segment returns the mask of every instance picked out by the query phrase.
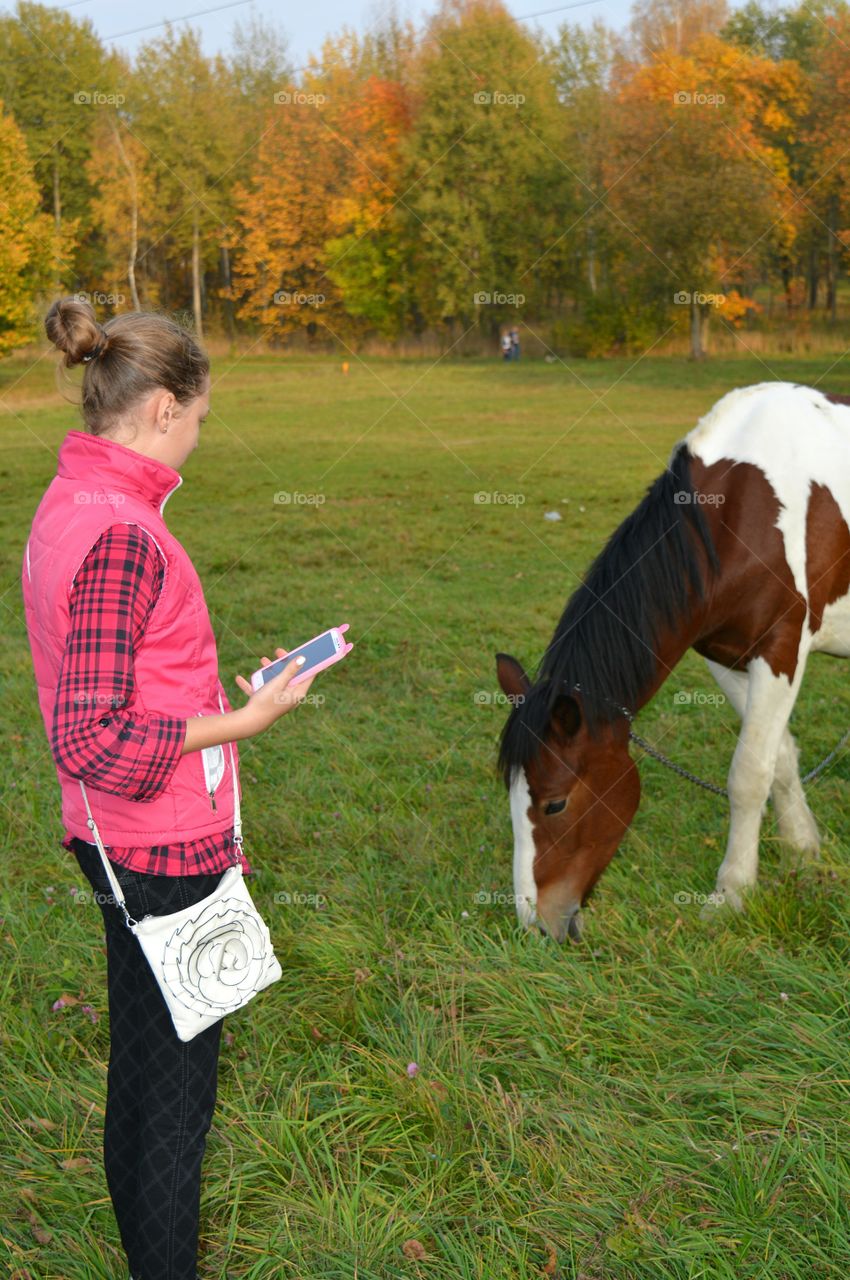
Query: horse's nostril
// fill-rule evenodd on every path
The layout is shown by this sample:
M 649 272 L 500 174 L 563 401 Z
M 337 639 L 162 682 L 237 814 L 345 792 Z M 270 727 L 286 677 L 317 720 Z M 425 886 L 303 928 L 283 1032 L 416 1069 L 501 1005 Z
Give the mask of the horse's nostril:
M 581 923 L 579 913 L 577 912 L 570 917 L 568 924 L 568 934 L 571 940 L 577 942 L 581 940 Z

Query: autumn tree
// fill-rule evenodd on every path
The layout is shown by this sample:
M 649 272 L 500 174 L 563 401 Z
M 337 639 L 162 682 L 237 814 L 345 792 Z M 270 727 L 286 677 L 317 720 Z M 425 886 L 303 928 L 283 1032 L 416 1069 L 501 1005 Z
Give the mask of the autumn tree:
M 139 311 L 142 306 L 137 269 L 141 245 L 157 222 L 156 187 L 150 152 L 135 134 L 132 125 L 121 111 L 105 111 L 98 122 L 93 151 L 87 165 L 87 174 L 92 185 L 92 217 L 101 234 L 104 249 L 103 286 L 107 293 L 120 297 L 127 287 L 132 308 Z M 156 299 L 156 289 L 147 291 L 148 304 Z
M 344 146 L 324 122 L 325 94 L 314 89 L 307 91 L 292 85 L 277 91 L 256 151 L 251 177 L 234 192 L 240 244 L 234 280 L 241 316 L 281 335 L 303 327 L 315 333 L 320 307 L 324 318 L 331 321 L 339 311 L 339 297 L 325 273 L 325 245 L 332 234 L 330 208 L 344 188 L 349 165 Z
M 611 211 L 620 220 L 623 236 L 622 276 L 625 287 L 641 287 L 669 300 L 687 301 L 693 357 L 703 357 L 706 326 L 713 306 L 736 282 L 756 278 L 769 245 L 791 241 L 795 233 L 794 196 L 790 190 L 787 155 L 776 139 L 792 128 L 805 98 L 798 67 L 744 52 L 714 37 L 703 37 L 685 57 L 665 51 L 646 64 L 624 70 L 618 93 L 618 129 L 611 147 Z
M 85 167 L 100 109 L 122 92 L 116 81 L 114 61 L 106 54 L 90 22 L 28 0 L 21 0 L 13 14 L 0 15 L 0 96 L 23 132 L 41 195 L 41 207 L 51 213 L 62 253 L 54 265 L 54 287 L 77 288 L 88 267 L 91 247 L 86 234 L 91 224 L 91 190 Z
M 719 33 L 728 19 L 728 0 L 635 0 L 632 9 L 630 31 L 635 59 L 648 61 L 655 54 L 668 54 L 680 55 L 686 53 L 695 42 L 705 35 Z
M 404 164 L 402 146 L 410 127 L 411 106 L 403 84 L 370 76 L 358 93 L 340 127 L 349 152 L 350 178 L 345 190 L 330 204 L 329 237 L 325 245 L 326 273 L 344 299 L 346 314 L 362 320 L 387 337 L 397 337 L 413 309 L 410 247 L 404 235 L 404 225 L 397 209 L 404 193 Z
M 242 291 L 241 313 L 281 334 L 305 328 L 312 337 L 322 324 L 333 333 L 362 321 L 387 334 L 397 333 L 405 302 L 401 266 L 405 252 L 392 212 L 400 186 L 400 140 L 408 128 L 409 105 L 403 85 L 384 76 L 395 56 L 392 47 L 347 35 L 325 43 L 321 57 L 308 68 L 298 84 L 290 83 L 278 92 L 268 114 L 250 180 L 237 193 L 241 236 L 237 282 Z
M 785 132 L 776 140 L 786 153 L 790 184 L 795 194 L 797 227 L 793 255 L 779 253 L 767 270 L 781 279 L 789 313 L 793 307 L 794 279 L 805 280 L 805 302 L 810 311 L 817 306 L 822 283 L 826 282 L 825 305 L 834 314 L 836 301 L 837 233 L 830 228 L 836 217 L 836 191 L 829 182 L 824 182 L 818 128 L 820 119 L 831 116 L 833 87 L 821 59 L 824 47 L 834 39 L 828 19 L 848 10 L 843 0 L 806 0 L 805 4 L 785 10 L 766 9 L 758 0 L 752 0 L 731 15 L 721 34 L 724 40 L 776 61 L 797 63 L 810 91 L 808 109 L 802 114 L 796 129 Z
M 35 295 L 48 284 L 50 269 L 56 258 L 55 229 L 49 216 L 40 211 L 40 194 L 22 131 L 0 103 L 0 356 L 33 339 L 35 330 L 36 310 L 34 304 Z

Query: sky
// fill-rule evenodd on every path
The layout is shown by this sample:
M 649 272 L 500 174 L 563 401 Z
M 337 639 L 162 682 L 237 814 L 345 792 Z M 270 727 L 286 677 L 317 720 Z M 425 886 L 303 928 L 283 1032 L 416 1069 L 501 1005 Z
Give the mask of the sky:
M 228 51 L 233 24 L 248 21 L 252 12 L 284 32 L 293 65 L 302 66 L 311 54 L 318 51 L 325 37 L 339 33 L 345 25 L 363 33 L 380 20 L 388 0 L 313 0 L 298 5 L 291 0 L 234 0 L 225 5 L 222 0 L 147 0 L 144 4 L 118 3 L 113 0 L 78 0 L 57 5 L 78 17 L 88 16 L 103 41 L 130 53 L 142 43 L 163 33 L 162 21 L 190 18 L 190 24 L 201 33 L 204 49 L 209 54 Z M 609 25 L 621 30 L 627 25 L 631 0 L 576 0 L 567 8 L 567 0 L 507 0 L 507 7 L 517 19 L 540 14 L 529 21 L 529 26 L 554 35 L 564 20 L 588 25 L 595 16 L 603 17 Z M 434 0 L 395 0 L 394 7 L 400 17 L 412 19 L 418 26 L 437 6 Z M 8 13 L 14 6 L 5 2 L 1 7 Z

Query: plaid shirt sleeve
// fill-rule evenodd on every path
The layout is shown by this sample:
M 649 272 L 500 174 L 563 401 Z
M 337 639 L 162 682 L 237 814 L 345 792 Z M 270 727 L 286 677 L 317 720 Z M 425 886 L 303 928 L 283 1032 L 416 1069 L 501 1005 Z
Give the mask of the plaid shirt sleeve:
M 71 624 L 61 665 L 50 745 L 57 765 L 66 773 L 101 790 L 135 801 L 153 800 L 166 786 L 181 756 L 186 730 L 186 719 L 134 711 L 134 659 L 163 583 L 165 566 L 154 540 L 137 525 L 117 524 L 107 529 L 94 544 L 76 575 L 69 598 Z

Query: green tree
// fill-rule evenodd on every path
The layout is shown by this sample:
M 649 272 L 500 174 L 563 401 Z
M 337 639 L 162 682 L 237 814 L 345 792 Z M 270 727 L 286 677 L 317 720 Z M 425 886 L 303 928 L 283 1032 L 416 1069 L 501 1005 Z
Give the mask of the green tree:
M 409 173 L 402 207 L 407 211 L 407 234 L 417 247 L 417 282 L 421 309 L 430 323 L 445 323 L 455 330 L 479 323 L 491 334 L 501 320 L 516 319 L 517 309 L 481 299 L 525 297 L 530 313 L 541 305 L 558 274 L 551 248 L 562 238 L 577 209 L 576 180 L 567 159 L 559 154 L 559 105 L 551 68 L 542 47 L 516 24 L 497 0 L 448 0 L 428 26 L 414 84 L 418 110 L 409 143 Z
M 0 16 L 0 97 L 15 117 L 25 137 L 40 192 L 42 208 L 51 213 L 62 250 L 54 265 L 54 283 L 57 289 L 78 287 L 80 279 L 85 277 L 90 255 L 87 233 L 91 224 L 91 189 L 86 170 L 98 114 L 123 91 L 116 79 L 116 63 L 107 55 L 90 22 L 27 0 L 21 0 L 13 14 Z
M 561 120 L 562 152 L 576 173 L 578 212 L 562 243 L 561 283 L 582 303 L 609 292 L 612 284 L 610 265 L 618 228 L 606 207 L 606 156 L 615 126 L 616 101 L 612 89 L 612 73 L 618 59 L 622 57 L 621 40 L 598 18 L 589 29 L 564 23 L 552 50 L 552 62 L 557 92 L 562 106 Z
M 155 178 L 160 221 L 155 238 L 162 241 L 170 264 L 180 272 L 188 261 L 192 311 L 197 335 L 203 336 L 207 270 L 215 269 L 222 240 L 230 236 L 231 184 L 227 179 L 238 157 L 239 137 L 233 123 L 234 85 L 227 66 L 221 59 L 209 60 L 204 56 L 197 33 L 189 28 L 176 33 L 169 27 L 164 37 L 146 44 L 139 52 L 135 69 L 133 110 L 134 134 L 146 149 Z

